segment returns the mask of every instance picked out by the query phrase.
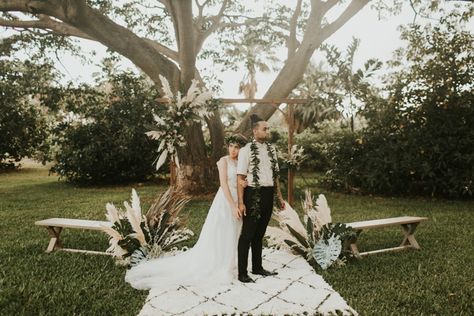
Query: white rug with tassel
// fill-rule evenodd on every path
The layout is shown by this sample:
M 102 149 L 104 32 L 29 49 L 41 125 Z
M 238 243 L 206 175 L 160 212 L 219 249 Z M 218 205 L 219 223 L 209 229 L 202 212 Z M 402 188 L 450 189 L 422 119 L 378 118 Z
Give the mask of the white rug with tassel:
M 349 306 L 346 302 L 320 275 L 316 274 L 311 266 L 302 258 L 284 251 L 269 249 L 264 249 L 263 256 L 263 266 L 269 270 L 276 270 L 279 274 L 275 276 L 263 277 L 250 274 L 256 283 L 243 283 L 236 281 L 230 285 L 212 288 L 202 288 L 195 286 L 181 286 L 164 291 L 151 290 L 139 315 L 143 316 L 160 315 L 247 315 L 297 315 L 334 314 L 338 311 L 345 315 L 357 315 L 356 311 Z

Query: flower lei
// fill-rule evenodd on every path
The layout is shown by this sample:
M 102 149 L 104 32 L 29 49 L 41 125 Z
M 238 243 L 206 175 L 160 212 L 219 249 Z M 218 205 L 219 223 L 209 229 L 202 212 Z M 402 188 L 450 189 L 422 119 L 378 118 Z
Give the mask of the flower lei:
M 251 156 L 252 173 L 253 179 L 253 187 L 256 189 L 252 197 L 251 205 L 250 210 L 250 215 L 256 219 L 259 219 L 260 217 L 259 207 L 261 198 L 260 193 L 259 170 L 260 172 L 259 166 L 260 160 L 258 156 L 258 152 L 257 141 L 253 138 L 250 146 Z M 278 177 L 278 173 L 277 160 L 274 153 L 272 146 L 267 142 L 263 143 L 266 144 L 268 155 L 270 157 L 271 165 L 273 180 L 275 186 Z M 275 193 L 273 197 L 275 197 Z
M 234 135 L 232 135 L 225 138 L 225 144 L 229 145 L 230 144 L 237 144 L 242 147 L 246 145 L 246 141 L 243 139 L 239 138 Z

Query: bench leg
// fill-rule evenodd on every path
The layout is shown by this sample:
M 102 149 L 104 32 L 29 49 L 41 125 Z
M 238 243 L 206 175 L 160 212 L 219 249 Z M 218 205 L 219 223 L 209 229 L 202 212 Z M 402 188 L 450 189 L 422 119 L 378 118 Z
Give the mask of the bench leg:
M 59 237 L 62 230 L 62 229 L 63 228 L 59 227 L 48 226 L 47 228 L 49 233 L 51 237 L 49 244 L 47 248 L 46 252 L 49 253 L 56 249 L 62 248 L 62 244 Z
M 359 259 L 361 258 L 360 252 L 359 252 L 357 244 L 357 236 L 351 238 L 349 242 L 350 251 L 351 251 L 353 256 Z M 359 231 L 357 235 L 360 233 Z
M 416 249 L 420 249 L 421 248 L 416 240 L 414 236 L 415 230 L 419 223 L 414 223 L 410 224 L 403 224 L 401 225 L 404 232 L 404 238 L 401 244 L 401 246 L 405 246 L 409 245 Z

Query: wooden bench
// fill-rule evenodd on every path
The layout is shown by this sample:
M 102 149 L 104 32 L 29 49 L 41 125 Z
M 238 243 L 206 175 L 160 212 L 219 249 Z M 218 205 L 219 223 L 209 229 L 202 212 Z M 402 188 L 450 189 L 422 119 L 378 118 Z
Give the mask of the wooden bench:
M 102 230 L 101 226 L 106 226 L 110 227 L 113 225 L 107 221 L 85 220 L 80 219 L 58 218 L 51 218 L 43 220 L 37 221 L 36 220 L 35 225 L 42 226 L 46 227 L 51 237 L 49 244 L 46 250 L 47 253 L 57 250 L 86 253 L 91 254 L 95 254 L 110 255 L 105 252 L 85 250 L 79 249 L 63 248 L 63 245 L 60 239 L 60 235 L 63 229 L 64 228 L 68 228 L 88 230 Z
M 416 228 L 421 222 L 426 220 L 429 218 L 423 217 L 402 216 L 402 217 L 389 218 L 355 222 L 345 224 L 351 227 L 358 233 L 350 242 L 350 249 L 353 255 L 358 258 L 367 255 L 386 252 L 397 251 L 409 248 L 416 249 L 420 249 L 420 247 L 414 236 Z M 404 236 L 400 246 L 396 247 L 364 252 L 359 252 L 357 244 L 357 237 L 363 230 L 375 228 L 381 228 L 400 225 L 403 231 Z

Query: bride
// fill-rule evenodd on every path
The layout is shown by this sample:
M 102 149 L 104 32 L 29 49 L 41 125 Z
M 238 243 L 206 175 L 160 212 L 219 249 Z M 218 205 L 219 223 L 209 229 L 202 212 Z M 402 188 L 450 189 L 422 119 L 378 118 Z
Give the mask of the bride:
M 237 176 L 236 172 L 239 149 L 245 144 L 244 138 L 238 134 L 225 139 L 228 149 L 228 155 L 221 158 L 217 163 L 219 173 L 220 187 L 215 196 L 203 226 L 198 240 L 192 249 L 175 256 L 153 259 L 140 264 L 127 271 L 125 278 L 136 289 L 165 288 L 178 285 L 212 285 L 229 283 L 237 277 L 237 248 L 242 222 L 237 203 Z

